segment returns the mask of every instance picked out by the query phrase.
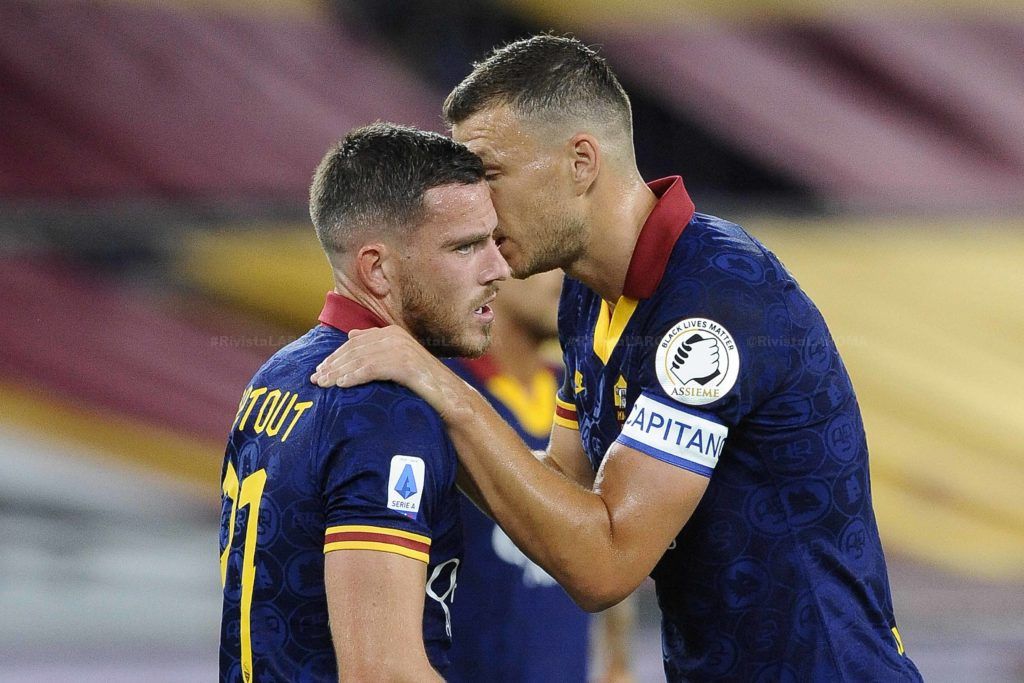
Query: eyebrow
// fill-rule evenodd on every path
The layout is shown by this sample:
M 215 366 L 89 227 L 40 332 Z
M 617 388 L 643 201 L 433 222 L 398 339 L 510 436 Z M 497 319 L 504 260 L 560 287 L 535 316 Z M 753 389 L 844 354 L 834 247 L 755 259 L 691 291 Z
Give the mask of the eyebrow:
M 493 235 L 493 230 L 473 234 L 455 238 L 448 240 L 442 244 L 442 248 L 447 248 L 475 243 L 489 238 Z

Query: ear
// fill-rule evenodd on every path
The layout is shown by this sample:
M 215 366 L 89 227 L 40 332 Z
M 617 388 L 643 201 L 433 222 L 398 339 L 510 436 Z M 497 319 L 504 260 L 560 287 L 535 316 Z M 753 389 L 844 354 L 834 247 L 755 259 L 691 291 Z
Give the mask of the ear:
M 393 285 L 390 259 L 394 256 L 386 244 L 374 243 L 360 247 L 355 260 L 356 275 L 361 285 L 369 292 L 379 298 L 384 298 L 390 293 Z
M 572 155 L 572 178 L 578 196 L 587 192 L 598 176 L 601 163 L 601 155 L 597 140 L 592 135 L 585 133 L 578 133 L 569 141 Z

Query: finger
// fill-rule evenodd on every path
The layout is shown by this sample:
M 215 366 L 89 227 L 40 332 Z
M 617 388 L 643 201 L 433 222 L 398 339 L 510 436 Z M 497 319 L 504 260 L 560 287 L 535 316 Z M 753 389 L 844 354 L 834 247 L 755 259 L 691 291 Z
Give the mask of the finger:
M 367 358 L 372 357 L 375 352 L 372 347 L 367 349 L 367 345 L 353 344 L 345 345 L 333 353 L 318 365 L 310 378 L 311 382 L 323 386 L 331 386 L 338 375 L 340 369 L 354 363 L 364 362 Z
M 376 373 L 376 368 L 374 364 L 361 360 L 352 360 L 330 370 L 316 375 L 314 381 L 319 387 L 327 388 L 335 386 L 340 387 L 349 387 L 367 383 L 380 378 Z
M 361 354 L 365 354 L 368 349 L 372 349 L 380 344 L 387 343 L 387 339 L 382 339 L 368 333 L 370 331 L 365 331 L 364 333 L 345 343 L 329 355 L 317 365 L 316 371 L 321 372 L 331 369 L 344 362 L 350 357 Z

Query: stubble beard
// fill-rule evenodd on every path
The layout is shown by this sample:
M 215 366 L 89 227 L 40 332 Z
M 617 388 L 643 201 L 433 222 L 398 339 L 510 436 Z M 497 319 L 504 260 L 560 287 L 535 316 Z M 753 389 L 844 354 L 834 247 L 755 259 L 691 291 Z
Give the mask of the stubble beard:
M 483 329 L 483 338 L 480 342 L 472 340 L 466 324 L 458 320 L 456 313 L 437 296 L 422 288 L 413 279 L 403 288 L 402 299 L 403 320 L 410 334 L 434 356 L 443 358 L 454 357 L 463 357 L 476 358 L 483 354 L 490 345 L 491 337 L 491 325 L 487 324 Z
M 564 217 L 553 222 L 550 227 L 546 226 L 535 241 L 535 250 L 530 256 L 529 261 L 517 268 L 513 268 L 512 274 L 515 279 L 523 279 L 536 274 L 560 268 L 564 269 L 579 259 L 586 252 L 587 242 L 585 225 L 579 219 Z

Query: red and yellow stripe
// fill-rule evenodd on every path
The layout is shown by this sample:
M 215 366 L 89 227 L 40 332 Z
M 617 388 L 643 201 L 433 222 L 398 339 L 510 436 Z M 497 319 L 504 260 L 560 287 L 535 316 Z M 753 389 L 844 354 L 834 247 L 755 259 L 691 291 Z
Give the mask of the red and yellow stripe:
M 431 539 L 425 536 L 397 529 L 362 525 L 331 526 L 325 531 L 324 553 L 340 550 L 371 550 L 393 553 L 428 563 Z
M 556 401 L 554 419 L 555 424 L 574 430 L 579 430 L 576 406 L 573 404 L 565 402 L 556 396 Z

